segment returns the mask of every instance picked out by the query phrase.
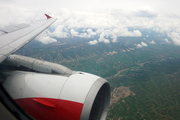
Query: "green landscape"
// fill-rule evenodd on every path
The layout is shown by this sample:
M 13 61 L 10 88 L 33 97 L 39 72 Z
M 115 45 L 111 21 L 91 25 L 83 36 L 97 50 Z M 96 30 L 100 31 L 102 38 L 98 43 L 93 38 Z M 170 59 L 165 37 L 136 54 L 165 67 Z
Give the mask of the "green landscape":
M 55 43 L 44 45 L 35 41 L 30 42 L 30 43 L 18 51 L 17 54 L 19 54 L 61 64 L 73 70 L 78 71 L 82 71 L 92 73 L 107 79 L 110 83 L 112 92 L 116 88 L 123 86 L 123 87 L 127 87 L 133 92 L 129 95 L 120 97 L 118 101 L 111 104 L 108 115 L 107 120 L 176 120 L 180 119 L 180 47 L 173 44 L 169 44 L 164 42 L 162 36 L 158 37 L 154 37 L 153 40 L 155 40 L 156 44 L 149 44 L 147 39 L 145 42 L 149 45 L 146 47 L 138 48 L 134 45 L 144 39 L 142 38 L 122 38 L 125 40 L 120 42 L 107 44 L 103 43 L 99 43 L 98 45 L 89 45 L 87 40 L 76 39 L 73 41 L 66 39 L 59 40 L 58 43 Z M 129 42 L 126 45 L 124 41 Z

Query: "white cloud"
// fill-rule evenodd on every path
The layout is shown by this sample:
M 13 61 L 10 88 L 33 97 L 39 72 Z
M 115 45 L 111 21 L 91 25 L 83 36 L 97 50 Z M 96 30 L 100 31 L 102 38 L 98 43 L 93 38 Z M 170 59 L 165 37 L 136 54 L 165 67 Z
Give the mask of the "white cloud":
M 153 9 L 150 7 L 142 7 L 144 8 L 140 8 L 138 9 L 133 11 L 132 14 L 133 15 L 139 17 L 144 17 L 153 18 L 158 16 L 158 15 L 157 11 Z
M 100 38 L 98 40 L 99 42 L 110 43 L 110 40 L 109 40 L 103 37 L 108 36 L 108 34 L 104 32 L 103 31 L 100 35 Z
M 175 45 L 179 45 L 180 47 L 180 33 L 176 32 L 172 31 L 174 32 L 172 32 L 169 34 L 168 35 L 172 40 Z M 166 40 L 166 39 L 165 38 L 165 40 Z
M 151 44 L 155 44 L 157 43 L 152 40 L 150 43 Z
M 168 39 L 166 37 L 165 40 L 167 43 L 170 43 Z
M 143 42 L 140 43 L 142 44 L 136 44 L 138 45 L 135 44 L 137 48 L 145 47 L 149 46 L 145 43 Z
M 77 32 L 73 29 L 71 29 L 70 32 L 72 36 L 78 36 L 79 33 Z
M 149 46 L 146 44 L 147 43 L 142 42 L 141 41 L 141 45 L 145 47 Z
M 92 29 L 88 29 L 86 30 L 88 34 L 88 37 L 94 36 L 98 33 L 92 31 Z
M 1 4 L 0 5 L 1 10 L 0 13 L 1 18 L 0 23 L 0 27 L 4 27 L 12 24 L 29 23 L 27 24 L 34 22 L 35 20 L 35 18 L 37 18 L 36 14 L 32 11 L 34 10 L 28 9 L 19 8 L 17 7 L 12 5 L 4 4 L 5 5 Z M 45 16 L 44 17 L 45 19 Z
M 73 38 L 74 36 L 77 37 L 86 38 L 90 37 L 90 35 L 89 37 L 87 33 L 80 33 L 76 31 L 73 29 L 71 29 L 70 32 Z
M 142 33 L 138 30 L 133 30 L 132 34 L 133 32 L 133 35 L 131 36 L 138 37 L 142 36 Z
M 136 48 L 141 48 L 143 46 L 140 44 L 135 45 L 138 47 Z
M 111 37 L 113 38 L 112 42 L 114 43 L 119 41 L 117 41 L 117 36 L 116 35 Z
M 100 42 L 108 43 L 113 42 L 117 42 L 119 36 L 126 37 L 141 37 L 142 33 L 138 29 L 140 28 L 153 29 L 158 32 L 162 33 L 169 36 L 174 44 L 180 45 L 180 34 L 180 17 L 179 13 L 175 13 L 170 15 L 165 14 L 153 9 L 154 7 L 141 7 L 145 5 L 134 7 L 134 5 L 130 7 L 127 1 L 122 3 L 127 5 L 129 10 L 124 9 L 125 6 L 121 6 L 123 9 L 105 9 L 101 12 L 96 13 L 92 11 L 93 12 L 80 11 L 76 12 L 70 8 L 75 6 L 67 7 L 69 5 L 67 1 L 62 4 L 66 4 L 65 8 L 60 9 L 59 5 L 57 5 L 58 1 L 52 2 L 54 9 L 50 9 L 49 2 L 44 1 L 44 5 L 38 6 L 38 2 L 34 6 L 34 0 L 27 0 L 29 6 L 26 5 L 27 3 L 21 0 L 12 0 L 15 2 L 8 1 L 10 2 L 4 2 L 0 1 L 0 9 L 1 7 L 0 16 L 1 16 L 0 27 L 4 27 L 4 26 L 12 24 L 24 23 L 32 23 L 38 20 L 45 19 L 44 13 L 47 13 L 54 17 L 57 17 L 58 19 L 51 27 L 55 31 L 47 32 L 50 37 L 62 38 L 66 38 L 74 36 L 75 37 L 88 38 L 96 36 L 100 38 L 96 39 Z M 137 29 L 131 31 L 127 29 L 130 27 Z M 136 5 L 140 3 L 132 2 Z M 114 2 L 109 2 L 109 5 L 113 3 Z M 83 30 L 80 33 L 79 29 Z M 92 2 L 88 2 L 89 5 Z M 173 2 L 172 2 L 168 4 L 173 4 Z M 44 9 L 43 6 L 47 6 Z M 96 7 L 99 8 L 98 4 Z M 160 7 L 155 7 L 157 9 Z M 77 3 L 82 2 L 78 1 Z M 47 39 L 46 37 L 43 39 Z M 159 1 L 154 2 L 155 3 Z
M 90 45 L 94 45 L 98 43 L 98 41 L 96 40 L 91 41 L 89 43 Z
M 65 32 L 67 31 L 63 29 L 67 29 L 63 26 L 65 25 L 58 25 L 55 29 L 55 31 L 50 34 L 53 36 L 59 38 L 67 38 L 69 35 L 69 33 Z
M 47 34 L 46 31 L 44 32 L 34 39 L 45 44 L 54 43 L 52 42 L 57 42 L 57 40 L 53 38 L 49 37 L 51 36 Z

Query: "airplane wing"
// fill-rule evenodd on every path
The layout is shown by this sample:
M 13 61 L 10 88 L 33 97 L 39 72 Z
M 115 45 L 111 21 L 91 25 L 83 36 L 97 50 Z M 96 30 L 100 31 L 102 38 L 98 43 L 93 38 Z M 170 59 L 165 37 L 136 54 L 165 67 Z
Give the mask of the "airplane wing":
M 105 120 L 107 116 L 110 100 L 110 86 L 108 81 L 98 76 L 83 72 L 73 71 L 66 67 L 59 64 L 54 63 L 24 56 L 12 54 L 30 41 L 43 31 L 54 22 L 57 20 L 46 15 L 47 19 L 39 22 L 33 25 L 21 24 L 14 26 L 4 28 L 0 32 L 0 110 L 1 111 L 1 100 L 5 107 L 7 105 L 8 110 L 15 114 L 17 118 L 21 119 L 26 120 L 23 116 L 24 113 L 17 108 L 16 104 L 11 104 L 13 100 L 18 104 L 23 110 L 37 120 L 47 120 L 51 119 L 56 120 L 97 120 Z M 2 118 L 1 113 L 0 111 L 0 118 Z M 9 98 L 8 93 L 11 96 Z
M 21 24 L 14 26 L 7 27 L 0 30 L 1 31 L 0 36 L 0 63 L 6 59 L 9 55 L 15 52 L 29 42 L 42 32 L 54 22 L 58 19 L 54 18 L 52 18 L 49 16 L 45 14 L 47 18 L 46 20 L 43 20 L 36 23 L 32 25 L 25 24 Z

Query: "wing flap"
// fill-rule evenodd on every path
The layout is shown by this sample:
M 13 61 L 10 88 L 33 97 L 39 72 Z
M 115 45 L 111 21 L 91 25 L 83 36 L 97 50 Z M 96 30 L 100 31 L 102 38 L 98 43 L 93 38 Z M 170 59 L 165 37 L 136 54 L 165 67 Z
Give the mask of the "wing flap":
M 23 23 L 21 24 L 20 24 L 13 26 L 8 26 L 1 29 L 1 31 L 6 32 L 4 33 L 8 33 L 16 31 L 30 26 L 30 25 Z
M 19 29 L 18 27 L 14 26 L 7 26 L 9 27 L 2 28 L 1 31 L 3 31 L 7 33 L 15 31 Z
M 16 25 L 16 27 L 21 28 L 19 29 L 25 28 L 31 26 L 29 24 L 24 23 Z
M 4 61 L 7 57 L 8 56 L 2 55 L 0 55 L 0 61 Z

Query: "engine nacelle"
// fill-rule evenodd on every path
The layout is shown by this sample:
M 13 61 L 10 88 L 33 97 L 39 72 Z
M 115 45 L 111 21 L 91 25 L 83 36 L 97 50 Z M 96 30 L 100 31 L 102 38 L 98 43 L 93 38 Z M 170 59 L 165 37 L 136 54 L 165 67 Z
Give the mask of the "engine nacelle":
M 110 86 L 108 82 L 104 79 L 94 75 L 82 72 L 77 72 L 71 75 L 67 76 L 36 73 L 31 72 L 13 71 L 13 72 L 6 73 L 10 75 L 3 84 L 4 87 L 16 102 L 20 106 L 28 113 L 33 117 L 38 120 L 84 120 L 105 120 L 107 115 L 110 101 Z

